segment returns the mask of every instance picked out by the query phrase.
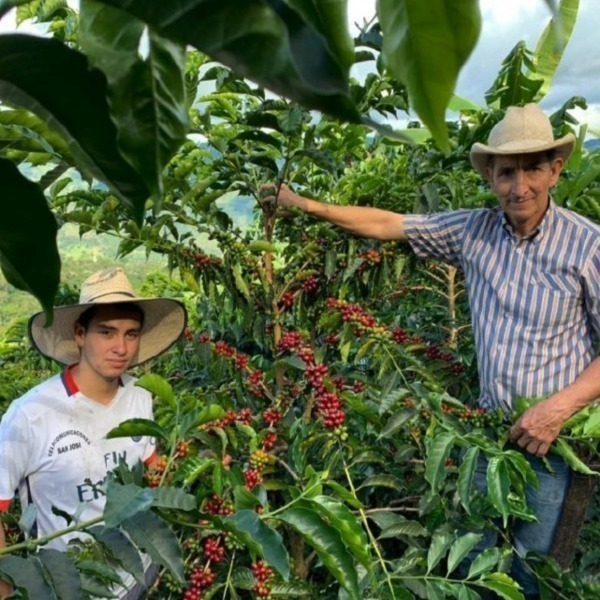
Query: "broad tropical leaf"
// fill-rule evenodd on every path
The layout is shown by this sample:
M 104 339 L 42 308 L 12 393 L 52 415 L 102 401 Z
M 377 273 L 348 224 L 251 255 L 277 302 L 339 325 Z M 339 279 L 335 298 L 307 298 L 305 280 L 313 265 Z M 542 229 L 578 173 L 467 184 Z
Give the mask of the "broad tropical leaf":
M 91 65 L 101 70 L 108 80 L 108 98 L 112 117 L 117 125 L 119 150 L 141 176 L 158 203 L 162 194 L 162 170 L 184 140 L 188 127 L 187 107 L 184 88 L 185 47 L 162 37 L 152 29 L 148 30 L 146 53 L 142 56 L 140 52 L 140 43 L 146 27 L 142 21 L 119 9 L 104 5 L 94 0 L 82 0 L 79 39 Z
M 448 150 L 448 134 L 445 123 L 445 112 L 453 93 L 460 69 L 467 60 L 477 41 L 482 26 L 478 0 L 435 0 L 428 2 L 417 0 L 377 0 L 377 10 L 383 34 L 383 53 L 388 67 L 395 77 L 406 85 L 413 107 L 442 149 Z
M 30 110 L 41 118 L 64 138 L 81 168 L 108 185 L 128 205 L 139 222 L 143 216 L 145 201 L 149 194 L 149 190 L 137 173 L 120 155 L 117 146 L 117 131 L 110 117 L 106 98 L 107 90 L 106 80 L 98 70 L 91 70 L 84 55 L 55 40 L 19 34 L 2 34 L 0 38 L 0 99 Z
M 535 100 L 537 103 L 546 96 L 548 92 L 555 73 L 562 58 L 566 45 L 570 38 L 577 19 L 579 0 L 561 0 L 557 11 L 558 15 L 553 17 L 540 37 L 534 55 L 535 77 L 543 79 L 543 83 L 536 95 Z
M 49 209 L 46 201 L 39 187 L 22 176 L 14 164 L 4 159 L 0 159 L 0 184 L 2 188 L 2 218 L 0 226 L 0 266 L 8 282 L 17 288 L 31 293 L 40 301 L 46 313 L 47 322 L 51 321 L 53 304 L 60 280 L 60 260 L 56 243 L 57 227 L 56 219 Z M 0 53 L 0 64 L 3 59 Z
M 245 0 L 181 0 L 175 12 L 172 4 L 157 0 L 102 0 L 102 3 L 123 9 L 149 25 L 161 35 L 183 44 L 189 44 L 233 69 L 237 74 L 252 80 L 307 107 L 323 111 L 346 120 L 359 122 L 360 116 L 348 93 L 348 70 L 333 54 L 321 31 L 317 29 L 288 3 L 272 0 L 261 2 L 249 2 Z M 341 30 L 348 25 L 343 21 L 343 9 L 328 11 L 326 26 L 328 32 Z M 339 38 L 336 51 L 348 44 Z M 321 19 L 320 28 L 325 26 L 325 20 Z

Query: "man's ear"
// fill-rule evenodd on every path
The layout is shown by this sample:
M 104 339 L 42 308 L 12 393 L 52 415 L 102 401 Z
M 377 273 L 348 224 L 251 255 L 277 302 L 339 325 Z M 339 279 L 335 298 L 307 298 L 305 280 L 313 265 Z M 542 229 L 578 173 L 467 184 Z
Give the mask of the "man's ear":
M 561 157 L 555 157 L 550 164 L 550 187 L 554 187 L 558 181 L 560 175 L 564 166 L 564 159 Z
M 83 341 L 85 336 L 86 331 L 84 327 L 78 322 L 76 322 L 73 327 L 74 329 L 74 338 L 77 345 L 80 349 L 83 345 Z

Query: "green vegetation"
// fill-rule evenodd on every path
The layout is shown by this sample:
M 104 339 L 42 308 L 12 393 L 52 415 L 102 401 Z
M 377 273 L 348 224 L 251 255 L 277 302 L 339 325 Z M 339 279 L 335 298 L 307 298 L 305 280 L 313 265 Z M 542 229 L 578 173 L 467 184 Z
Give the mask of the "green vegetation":
M 392 120 L 437 93 L 400 67 L 406 57 L 422 63 L 429 2 L 379 2 L 389 38 L 396 30 L 415 35 L 417 44 L 383 48 L 379 24 L 368 25 L 355 41 L 355 59 L 371 63 L 372 71 L 362 84 L 348 78 L 353 53 L 345 29 L 343 0 L 327 3 L 329 12 L 314 14 L 311 2 L 181 2 L 188 14 L 164 2 L 83 0 L 81 20 L 62 2 L 14 0 L 0 6 L 19 5 L 19 17 L 48 22 L 55 38 L 51 44 L 0 35 L 0 76 L 12 76 L 10 103 L 0 114 L 0 162 L 26 210 L 59 219 L 68 235 L 61 247 L 63 283 L 77 283 L 91 271 L 118 259 L 146 295 L 168 295 L 183 299 L 190 308 L 190 326 L 182 343 L 148 367 L 139 368 L 140 384 L 155 395 L 155 421 L 130 420 L 110 435 L 152 435 L 159 440 L 163 461 L 154 471 L 118 469 L 107 483 L 106 529 L 94 523 L 71 523 L 70 527 L 90 531 L 93 539 L 57 557 L 35 550 L 47 540 L 22 541 L 32 522 L 5 515 L 9 538 L 0 569 L 32 598 L 103 596 L 119 564 L 136 573 L 137 546 L 145 549 L 162 568 L 150 597 L 192 600 L 277 598 L 477 600 L 485 589 L 507 600 L 524 600 L 507 567 L 516 550 L 508 537 L 479 557 L 465 575 L 458 567 L 484 528 L 531 516 L 522 490 L 534 478 L 522 454 L 508 447 L 501 416 L 474 407 L 478 392 L 466 294 L 460 273 L 450 266 L 415 262 L 405 247 L 355 239 L 304 215 L 284 212 L 259 197 L 261 183 L 287 181 L 304 193 L 329 201 L 421 212 L 488 205 L 493 199 L 467 161 L 472 143 L 484 140 L 507 106 L 541 99 L 557 66 L 556 46 L 546 34 L 534 52 L 518 43 L 490 84 L 486 107 L 460 101 L 456 121 L 442 123 L 447 89 L 436 98 L 430 115 L 421 115 L 446 153 L 423 126 L 400 132 L 415 145 L 369 130 L 360 117 L 379 115 Z M 539 576 L 543 597 L 593 600 L 600 594 L 596 551 L 600 537 L 597 500 L 569 569 L 543 556 L 527 561 Z M 0 395 L 4 405 L 55 369 L 28 348 L 22 323 L 8 329 L 0 348 Z M 581 140 L 554 195 L 556 203 L 600 220 L 600 154 L 584 149 Z M 445 2 L 447 22 L 437 23 L 436 36 L 452 50 L 439 57 L 445 89 L 451 86 L 478 30 L 476 2 Z M 56 266 L 54 253 L 23 234 L 1 251 L 3 269 L 24 285 L 37 280 L 37 269 Z M 598 409 L 589 409 L 563 433 L 559 451 L 572 456 L 580 444 L 598 454 Z M 471 485 L 477 456 L 492 458 L 490 496 L 477 495 Z M 19 72 L 3 61 L 2 43 L 16 51 L 44 84 L 18 79 Z M 551 116 L 556 135 L 577 127 L 568 110 L 586 101 L 573 97 Z M 72 108 L 71 85 L 82 91 L 77 120 L 67 132 L 59 125 Z M 563 32 L 571 29 L 578 2 L 562 0 Z M 30 290 L 48 306 L 55 297 L 55 280 Z M 38 260 L 9 269 L 27 240 Z M 149 55 L 160 63 L 138 56 L 139 37 L 149 25 Z M 43 164 L 47 172 L 33 185 L 22 173 Z M 60 100 L 49 119 L 44 85 Z M 41 95 L 35 107 L 18 91 Z M 7 224 L 19 224 L 20 213 L 8 211 Z M 129 137 L 131 122 L 140 126 L 139 139 Z M 83 179 L 68 169 L 75 163 L 87 174 Z M 52 78 L 57 64 L 70 77 Z M 288 96 L 267 95 L 259 83 Z M 103 185 L 88 176 L 101 170 Z M 87 69 L 86 56 L 100 71 Z M 114 21 L 124 35 L 114 36 Z

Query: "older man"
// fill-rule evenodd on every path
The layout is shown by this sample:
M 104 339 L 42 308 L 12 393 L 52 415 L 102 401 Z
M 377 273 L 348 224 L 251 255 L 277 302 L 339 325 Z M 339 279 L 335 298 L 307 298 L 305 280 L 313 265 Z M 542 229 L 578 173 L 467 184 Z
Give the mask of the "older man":
M 479 401 L 484 408 L 501 408 L 509 414 L 516 396 L 546 398 L 525 412 L 511 428 L 511 440 L 526 452 L 540 479 L 539 491 L 529 490 L 527 500 L 538 518 L 538 523 L 519 523 L 512 532 L 516 549 L 522 557 L 530 550 L 549 553 L 570 478 L 570 470 L 557 456 L 549 456 L 556 473 L 549 473 L 538 457 L 545 456 L 567 418 L 600 396 L 600 359 L 596 358 L 594 343 L 600 334 L 600 228 L 586 219 L 554 204 L 550 194 L 576 142 L 572 133 L 555 140 L 548 117 L 535 104 L 509 108 L 504 118 L 491 131 L 487 145 L 475 143 L 471 151 L 471 162 L 497 196 L 499 207 L 490 209 L 461 210 L 429 215 L 403 215 L 374 208 L 330 205 L 299 196 L 283 184 L 276 200 L 281 207 L 294 207 L 366 238 L 407 241 L 419 257 L 439 259 L 463 270 L 468 289 L 478 361 L 481 393 Z M 526 594 L 535 597 L 538 592 L 537 581 L 520 560 L 513 563 L 513 575 L 522 585 Z M 486 479 L 481 472 L 477 484 L 483 489 Z M 492 546 L 494 535 L 490 532 L 485 543 Z

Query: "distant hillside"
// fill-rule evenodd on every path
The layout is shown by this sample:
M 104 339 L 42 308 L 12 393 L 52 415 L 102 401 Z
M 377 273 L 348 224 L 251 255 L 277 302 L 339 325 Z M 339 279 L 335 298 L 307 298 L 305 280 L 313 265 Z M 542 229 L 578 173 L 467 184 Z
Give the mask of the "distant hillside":
M 584 146 L 589 152 L 597 150 L 600 148 L 600 139 L 596 138 L 594 139 L 588 140 L 584 142 Z
M 152 253 L 147 258 L 143 247 L 120 259 L 116 258 L 119 242 L 119 238 L 106 234 L 100 235 L 89 233 L 80 238 L 77 226 L 68 224 L 61 228 L 58 235 L 59 250 L 62 262 L 61 282 L 77 286 L 89 275 L 97 270 L 118 264 L 126 269 L 134 287 L 139 288 L 148 274 L 154 271 L 166 272 L 167 264 L 165 257 Z M 0 339 L 7 327 L 14 319 L 27 317 L 40 310 L 40 305 L 34 297 L 9 285 L 0 272 Z M 243 229 L 249 226 L 253 220 L 253 204 L 250 198 L 239 196 L 227 197 L 219 205 L 232 219 L 235 225 Z M 214 241 L 203 238 L 196 240 L 206 253 L 218 254 L 218 249 Z

